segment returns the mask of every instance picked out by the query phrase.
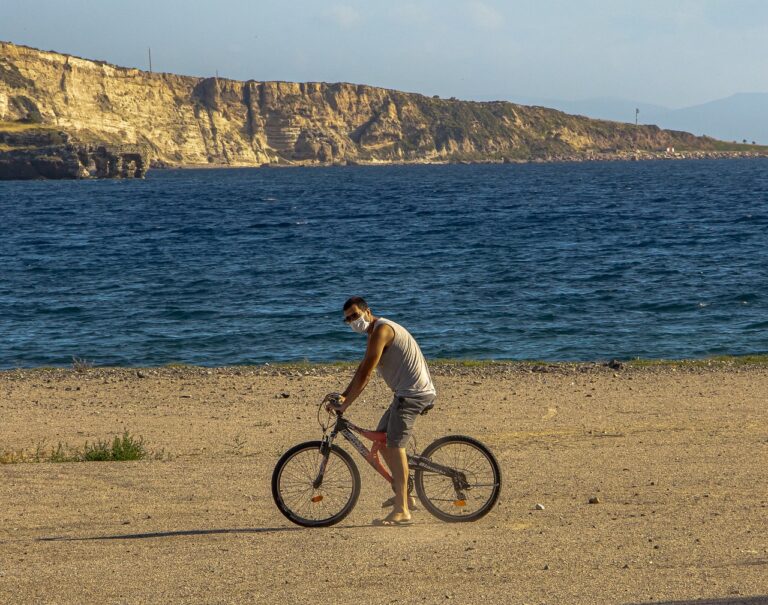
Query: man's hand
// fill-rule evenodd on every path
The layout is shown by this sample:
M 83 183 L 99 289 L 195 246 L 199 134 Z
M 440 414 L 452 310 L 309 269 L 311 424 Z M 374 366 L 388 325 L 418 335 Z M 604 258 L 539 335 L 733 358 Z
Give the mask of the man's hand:
M 345 404 L 346 399 L 343 394 L 337 393 L 330 393 L 326 395 L 323 401 L 326 405 L 325 406 L 327 411 L 332 412 L 343 413 L 349 405 Z

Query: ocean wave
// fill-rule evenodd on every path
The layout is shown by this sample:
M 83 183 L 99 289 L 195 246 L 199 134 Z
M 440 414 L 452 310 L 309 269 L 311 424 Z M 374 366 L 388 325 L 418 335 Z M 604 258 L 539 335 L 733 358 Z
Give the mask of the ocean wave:
M 68 364 L 72 355 L 141 366 L 175 361 L 213 364 L 306 358 L 320 360 L 359 358 L 364 342 L 338 321 L 340 304 L 353 293 L 367 297 L 375 310 L 413 329 L 428 357 L 592 359 L 603 356 L 681 357 L 723 350 L 732 354 L 768 350 L 768 251 L 765 242 L 768 200 L 744 189 L 744 182 L 764 183 L 763 164 L 735 161 L 665 165 L 614 164 L 530 166 L 391 167 L 306 171 L 159 171 L 138 184 L 49 183 L 44 190 L 25 183 L 1 183 L 2 193 L 18 203 L 0 206 L 0 261 L 1 335 L 14 348 L 0 351 L 0 366 Z

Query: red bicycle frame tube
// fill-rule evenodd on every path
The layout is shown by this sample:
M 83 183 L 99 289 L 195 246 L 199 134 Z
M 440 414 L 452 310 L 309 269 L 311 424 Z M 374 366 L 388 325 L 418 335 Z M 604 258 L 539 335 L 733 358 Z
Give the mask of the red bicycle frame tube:
M 337 432 L 341 433 L 371 466 L 388 482 L 392 483 L 392 477 L 379 458 L 379 451 L 385 446 L 386 440 L 386 433 L 366 430 L 350 422 L 345 420 L 339 428 L 337 424 Z M 370 450 L 358 439 L 354 433 L 358 433 L 368 440 L 372 441 L 372 445 Z

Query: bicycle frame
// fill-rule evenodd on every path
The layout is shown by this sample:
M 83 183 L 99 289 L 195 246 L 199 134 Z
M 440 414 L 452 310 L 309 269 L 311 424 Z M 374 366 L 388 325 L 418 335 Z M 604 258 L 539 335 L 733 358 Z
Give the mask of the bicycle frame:
M 313 483 L 315 490 L 321 486 L 331 446 L 338 434 L 342 435 L 354 448 L 387 482 L 392 483 L 392 477 L 379 458 L 379 453 L 386 443 L 386 433 L 364 429 L 356 425 L 339 414 L 332 432 L 323 439 L 323 446 L 321 451 L 323 458 L 317 477 Z M 409 470 L 419 470 L 437 473 L 451 478 L 457 491 L 470 487 L 463 472 L 438 464 L 423 456 L 407 454 Z M 359 434 L 373 442 L 370 451 L 362 442 L 355 433 Z

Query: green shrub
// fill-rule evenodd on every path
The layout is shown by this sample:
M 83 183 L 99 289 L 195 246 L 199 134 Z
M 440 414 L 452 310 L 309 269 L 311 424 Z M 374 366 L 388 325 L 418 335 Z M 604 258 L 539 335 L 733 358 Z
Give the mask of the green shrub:
M 0 450 L 0 464 L 33 463 L 48 462 L 52 463 L 106 461 L 129 461 L 142 460 L 150 457 L 155 460 L 161 460 L 168 457 L 163 450 L 156 452 L 148 452 L 142 437 L 134 437 L 126 430 L 121 436 L 116 436 L 111 440 L 97 440 L 92 443 L 86 442 L 82 448 L 71 448 L 66 444 L 60 442 L 48 450 L 43 442 L 39 443 L 31 454 L 23 450 L 5 451 Z

